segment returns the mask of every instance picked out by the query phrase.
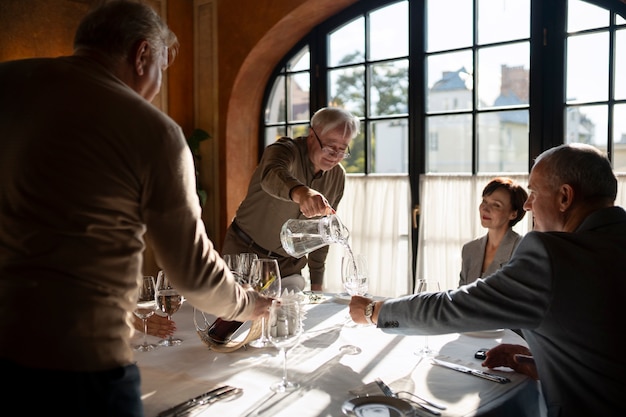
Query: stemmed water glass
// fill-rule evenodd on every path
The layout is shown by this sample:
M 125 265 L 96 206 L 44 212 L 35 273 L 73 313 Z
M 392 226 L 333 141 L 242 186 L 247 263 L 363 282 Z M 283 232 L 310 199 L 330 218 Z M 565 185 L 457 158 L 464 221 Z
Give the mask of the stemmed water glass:
M 287 350 L 296 346 L 303 331 L 302 309 L 299 301 L 294 299 L 278 299 L 272 301 L 272 305 L 270 309 L 269 328 L 268 332 L 270 341 L 279 351 L 283 357 L 283 375 L 281 381 L 272 384 L 270 388 L 274 391 L 281 392 L 292 391 L 300 386 L 299 382 L 289 381 L 287 377 Z
M 341 273 L 343 286 L 347 293 L 351 296 L 356 295 L 365 296 L 368 290 L 368 284 L 367 277 L 368 273 L 366 260 L 364 255 L 360 254 L 354 254 L 347 250 L 342 259 L 342 269 Z M 348 314 L 346 318 L 354 326 L 358 325 L 352 321 L 349 314 Z
M 435 280 L 422 279 L 418 279 L 416 283 L 416 293 L 421 293 L 440 292 L 440 287 L 439 282 Z M 415 352 L 416 355 L 424 357 L 433 357 L 438 353 L 431 348 L 430 349 L 428 342 L 428 337 L 426 334 L 424 337 L 424 343 L 422 347 Z
M 237 272 L 239 276 L 241 284 L 245 284 L 249 283 L 249 279 L 253 264 L 254 260 L 258 259 L 257 254 L 253 253 L 241 253 L 237 255 L 238 260 L 237 267 Z
M 153 276 L 145 276 L 141 279 L 138 291 L 138 297 L 134 314 L 142 320 L 144 332 L 143 339 L 143 343 L 135 346 L 134 349 L 141 352 L 153 350 L 156 346 L 155 344 L 149 344 L 147 341 L 147 319 L 154 314 L 156 309 L 155 292 L 155 284 Z
M 156 294 L 156 302 L 157 306 L 163 313 L 167 314 L 168 319 L 171 320 L 172 315 L 177 312 L 184 302 L 184 297 L 174 288 L 169 280 L 166 276 L 165 272 L 161 270 L 157 275 Z M 183 340 L 176 338 L 175 340 L 170 333 L 169 338 L 161 340 L 158 344 L 161 346 L 173 346 L 181 344 Z
M 281 294 L 281 277 L 278 262 L 274 259 L 257 259 L 252 262 L 252 266 L 250 274 L 250 283 L 257 292 L 269 297 L 279 297 Z M 268 346 L 270 342 L 267 335 L 266 326 L 266 320 L 262 316 L 261 323 L 261 336 L 257 339 L 249 343 L 249 346 L 260 348 Z

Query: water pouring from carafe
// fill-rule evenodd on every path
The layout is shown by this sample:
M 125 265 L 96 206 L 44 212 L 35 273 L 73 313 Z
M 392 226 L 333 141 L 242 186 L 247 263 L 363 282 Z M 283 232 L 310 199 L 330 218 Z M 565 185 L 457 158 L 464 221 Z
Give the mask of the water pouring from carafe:
M 342 223 L 337 215 L 330 215 L 315 219 L 289 219 L 282 225 L 280 237 L 282 246 L 287 253 L 296 258 L 300 258 L 307 254 L 332 243 L 339 243 L 345 246 L 348 246 L 349 231 Z

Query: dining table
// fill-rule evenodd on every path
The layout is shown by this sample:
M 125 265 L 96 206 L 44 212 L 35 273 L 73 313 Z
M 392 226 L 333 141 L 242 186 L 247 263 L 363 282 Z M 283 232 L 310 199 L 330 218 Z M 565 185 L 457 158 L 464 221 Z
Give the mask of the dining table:
M 283 358 L 274 346 L 255 348 L 243 345 L 235 351 L 224 352 L 213 349 L 198 335 L 197 323 L 215 318 L 197 311 L 187 302 L 172 317 L 177 327 L 175 336 L 183 340 L 180 345 L 155 349 L 147 352 L 136 352 L 135 359 L 140 369 L 142 381 L 142 398 L 146 417 L 155 417 L 172 407 L 213 389 L 226 385 L 239 388 L 238 394 L 194 410 L 195 416 L 248 417 L 272 416 L 323 417 L 338 417 L 348 415 L 355 402 L 384 398 L 385 392 L 376 380 L 381 381 L 408 404 L 412 404 L 413 416 L 540 416 L 544 414 L 538 381 L 507 368 L 488 369 L 481 366 L 482 361 L 474 356 L 478 350 L 491 348 L 501 343 L 526 344 L 523 338 L 510 329 L 498 329 L 481 332 L 428 335 L 428 344 L 435 352 L 434 358 L 508 378 L 509 382 L 500 383 L 434 364 L 432 358 L 415 354 L 425 341 L 424 336 L 406 336 L 386 333 L 374 326 L 356 325 L 349 319 L 348 309 L 349 297 L 345 294 L 309 293 L 304 296 L 304 331 L 297 345 L 287 352 L 287 377 L 301 385 L 298 389 L 285 393 L 271 391 L 270 386 L 283 377 Z M 417 404 L 427 404 L 414 395 L 444 407 L 428 410 Z M 140 341 L 143 335 L 137 332 L 133 337 L 135 342 Z M 148 336 L 155 343 L 157 337 Z M 394 416 L 388 413 L 375 415 Z

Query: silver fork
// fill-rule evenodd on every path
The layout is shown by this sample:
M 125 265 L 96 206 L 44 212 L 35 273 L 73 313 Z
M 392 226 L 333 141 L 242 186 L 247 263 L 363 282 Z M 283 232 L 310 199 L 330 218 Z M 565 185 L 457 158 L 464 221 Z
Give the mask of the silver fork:
M 447 408 L 438 404 L 435 406 L 430 402 L 421 398 L 414 394 L 410 394 L 416 397 L 430 405 L 423 404 L 419 402 L 409 399 L 410 403 L 415 405 L 429 412 L 434 415 L 441 415 L 440 410 Z M 398 398 L 398 393 L 394 393 L 388 385 L 383 382 L 380 378 L 376 378 L 376 382 L 386 396 Z M 399 391 L 404 393 L 405 391 Z

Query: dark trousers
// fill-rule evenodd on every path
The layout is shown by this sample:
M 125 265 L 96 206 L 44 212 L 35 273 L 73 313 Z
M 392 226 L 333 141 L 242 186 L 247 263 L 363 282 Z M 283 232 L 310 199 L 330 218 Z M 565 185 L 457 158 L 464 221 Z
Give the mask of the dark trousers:
M 17 415 L 60 415 L 67 417 L 143 417 L 143 405 L 141 399 L 139 368 L 134 364 L 105 371 L 93 372 L 75 372 L 28 368 L 0 358 L 0 368 L 6 383 L 0 393 L 3 406 L 14 410 Z

